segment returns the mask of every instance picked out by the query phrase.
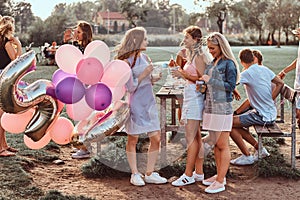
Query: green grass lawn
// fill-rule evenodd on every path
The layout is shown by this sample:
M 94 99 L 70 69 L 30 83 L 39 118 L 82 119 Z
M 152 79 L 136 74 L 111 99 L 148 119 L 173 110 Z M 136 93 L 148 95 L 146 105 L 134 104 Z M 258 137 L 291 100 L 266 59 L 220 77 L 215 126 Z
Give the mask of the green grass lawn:
M 263 64 L 273 70 L 276 74 L 281 71 L 284 67 L 288 65 L 296 58 L 297 54 L 297 50 L 298 46 L 283 46 L 280 48 L 273 46 L 252 46 L 248 48 L 257 49 L 261 51 L 264 57 Z M 176 57 L 176 53 L 179 51 L 180 47 L 148 47 L 146 52 L 152 60 L 153 62 L 157 62 L 160 64 L 168 62 L 171 56 Z M 36 71 L 31 73 L 25 77 L 25 80 L 32 82 L 39 79 L 46 79 L 51 80 L 52 75 L 54 71 L 59 68 L 56 66 L 38 66 Z M 158 91 L 165 81 L 167 73 L 167 69 L 163 69 L 163 78 L 158 82 L 154 85 L 154 92 Z M 293 87 L 294 79 L 295 75 L 295 71 L 294 71 L 287 74 L 286 78 L 284 79 L 285 83 L 292 87 Z M 233 46 L 232 49 L 235 56 L 238 60 L 238 54 L 241 49 L 247 47 L 237 47 Z M 236 88 L 241 92 L 242 99 L 246 97 L 243 87 L 240 85 Z M 113 58 L 114 54 L 112 52 L 111 57 Z M 240 69 L 242 72 L 242 67 L 240 64 Z M 33 49 L 38 52 L 37 48 Z M 113 50 L 113 48 L 110 49 Z

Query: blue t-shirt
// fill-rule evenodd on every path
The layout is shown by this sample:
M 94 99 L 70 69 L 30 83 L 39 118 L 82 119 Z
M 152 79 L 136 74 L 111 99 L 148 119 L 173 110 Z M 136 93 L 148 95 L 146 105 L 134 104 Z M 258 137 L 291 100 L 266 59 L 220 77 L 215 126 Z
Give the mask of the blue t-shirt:
M 252 65 L 246 70 L 241 73 L 240 83 L 244 84 L 248 98 L 249 98 L 250 104 L 258 113 L 258 114 L 262 116 L 264 121 L 268 122 L 269 121 L 274 121 L 277 116 L 277 110 L 274 102 L 272 98 L 272 88 L 271 84 L 276 75 L 268 68 L 264 66 L 260 66 L 257 64 Z

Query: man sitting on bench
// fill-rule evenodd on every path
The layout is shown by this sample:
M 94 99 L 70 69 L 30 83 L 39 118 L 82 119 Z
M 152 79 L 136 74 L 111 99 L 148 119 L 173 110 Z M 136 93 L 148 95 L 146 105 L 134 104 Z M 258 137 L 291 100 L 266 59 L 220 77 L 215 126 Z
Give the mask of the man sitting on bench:
M 248 99 L 242 103 L 242 105 L 234 112 L 233 121 L 233 127 L 230 136 L 242 152 L 242 156 L 230 161 L 231 164 L 238 165 L 249 165 L 254 163 L 258 158 L 258 143 L 247 128 L 253 125 L 269 125 L 274 123 L 277 116 L 277 110 L 274 101 L 273 101 L 279 93 L 284 84 L 285 83 L 268 68 L 264 66 L 259 66 L 255 61 L 253 53 L 250 49 L 242 49 L 239 54 L 240 61 L 244 68 L 244 70 L 241 74 L 240 84 L 244 84 Z M 251 155 L 243 139 L 244 139 L 254 147 L 256 151 L 254 156 Z M 262 149 L 262 157 L 270 156 L 265 148 Z M 274 87 L 272 92 L 272 82 Z M 254 108 L 250 110 L 249 108 Z

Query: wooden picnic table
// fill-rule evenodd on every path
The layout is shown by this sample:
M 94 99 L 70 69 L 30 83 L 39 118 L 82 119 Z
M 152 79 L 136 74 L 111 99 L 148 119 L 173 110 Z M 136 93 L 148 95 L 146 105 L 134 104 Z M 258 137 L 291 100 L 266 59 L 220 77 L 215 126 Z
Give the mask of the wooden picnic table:
M 160 114 L 161 134 L 161 159 L 162 163 L 166 163 L 166 132 L 171 130 L 173 134 L 174 133 L 178 131 L 179 127 L 178 122 L 177 124 L 178 120 L 176 117 L 176 108 L 179 108 L 180 105 L 175 101 L 178 100 L 183 99 L 183 88 L 175 88 L 171 86 L 169 87 L 163 86 L 156 94 L 156 95 L 160 100 Z M 167 119 L 167 111 L 171 112 L 171 122 L 172 123 L 168 124 Z M 167 109 L 167 100 L 171 100 L 171 109 Z

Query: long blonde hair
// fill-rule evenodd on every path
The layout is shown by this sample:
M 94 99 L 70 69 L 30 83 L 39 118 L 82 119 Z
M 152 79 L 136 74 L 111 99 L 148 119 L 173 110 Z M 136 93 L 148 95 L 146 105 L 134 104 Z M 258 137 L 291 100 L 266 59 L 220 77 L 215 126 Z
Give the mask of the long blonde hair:
M 134 55 L 134 60 L 131 67 L 133 67 L 135 64 L 137 58 L 141 51 L 143 51 L 144 50 L 140 48 L 142 43 L 145 38 L 146 30 L 142 27 L 136 27 L 131 29 L 126 32 L 124 37 L 121 42 L 116 48 L 117 55 L 114 57 L 117 59 L 123 60 L 127 59 L 133 55 Z
M 0 44 L 3 44 L 4 40 L 11 35 L 13 35 L 13 34 L 15 30 L 14 22 L 14 18 L 13 18 L 9 16 L 2 16 L 4 17 L 0 17 Z
M 233 53 L 229 43 L 225 36 L 218 32 L 214 32 L 210 34 L 206 37 L 206 44 L 209 40 L 212 44 L 217 45 L 220 47 L 222 54 L 222 58 L 225 59 L 232 60 L 234 63 L 237 70 L 237 83 L 238 83 L 240 78 L 240 74 L 239 65 Z

